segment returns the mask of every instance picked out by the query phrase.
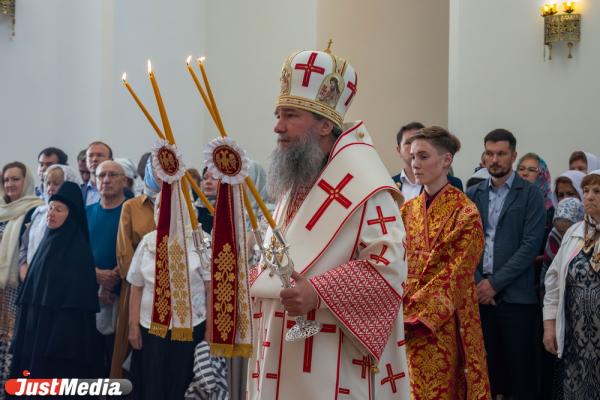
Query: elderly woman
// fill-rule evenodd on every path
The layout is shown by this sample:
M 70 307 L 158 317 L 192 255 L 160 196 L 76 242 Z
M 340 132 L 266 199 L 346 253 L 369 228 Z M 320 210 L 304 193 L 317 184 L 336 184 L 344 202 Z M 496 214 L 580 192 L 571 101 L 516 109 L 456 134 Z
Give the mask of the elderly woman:
M 517 172 L 521 178 L 528 181 L 538 187 L 542 193 L 544 198 L 544 203 L 547 210 L 551 210 L 553 206 L 551 196 L 551 180 L 549 170 L 545 161 L 538 155 L 534 153 L 526 153 L 519 161 L 517 165 Z M 553 221 L 551 217 L 549 221 Z
M 546 293 L 544 297 L 544 345 L 547 351 L 556 355 L 564 361 L 561 382 L 565 400 L 573 399 L 600 400 L 600 351 L 598 347 L 600 340 L 600 257 L 600 169 L 588 174 L 582 181 L 585 213 L 584 221 L 573 225 L 564 235 L 561 246 L 545 277 Z
M 42 204 L 42 200 L 33 195 L 34 191 L 34 183 L 31 175 L 24 164 L 19 162 L 11 162 L 2 168 L 2 179 L 0 183 L 0 385 L 4 383 L 10 369 L 11 357 L 8 351 L 13 334 L 16 312 L 15 301 L 19 284 L 18 273 L 18 255 L 21 236 L 24 230 L 24 225 L 30 218 L 34 208 Z
M 100 355 L 97 349 L 96 314 L 99 310 L 96 278 L 93 257 L 90 248 L 85 211 L 79 185 L 67 181 L 50 199 L 46 221 L 47 231 L 38 247 L 17 300 L 19 311 L 13 346 L 12 376 L 20 377 L 22 370 L 30 370 L 31 377 L 50 378 L 93 378 L 98 377 Z
M 23 237 L 20 253 L 19 266 L 20 264 L 20 279 L 24 280 L 28 266 L 31 262 L 36 251 L 46 232 L 46 220 L 48 209 L 47 204 L 51 196 L 57 193 L 59 188 L 65 181 L 69 181 L 81 186 L 82 181 L 78 172 L 68 166 L 59 164 L 54 164 L 48 168 L 44 174 L 44 191 L 43 196 L 46 203 L 36 208 L 31 217 L 31 222 Z
M 180 341 L 172 339 L 172 320 L 165 339 L 150 333 L 154 294 L 157 231 L 154 230 L 144 236 L 137 248 L 129 266 L 127 281 L 131 284 L 129 304 L 129 340 L 133 351 L 129 378 L 133 384 L 132 398 L 148 400 L 155 399 L 181 399 L 193 377 L 194 347 L 205 338 L 206 295 L 209 291 L 210 273 L 201 267 L 199 256 L 195 251 L 191 236 L 186 234 L 187 254 L 192 310 L 193 341 Z

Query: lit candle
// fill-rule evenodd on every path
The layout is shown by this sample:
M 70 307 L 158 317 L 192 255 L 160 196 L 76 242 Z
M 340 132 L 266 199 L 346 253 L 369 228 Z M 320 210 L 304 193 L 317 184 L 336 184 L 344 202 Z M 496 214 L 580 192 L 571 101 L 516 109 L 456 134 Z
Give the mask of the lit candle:
M 200 93 L 205 105 L 209 112 L 216 126 L 218 126 L 217 120 L 213 109 L 209 99 L 201 85 L 199 80 L 196 74 L 191 65 L 191 60 L 192 56 L 191 55 L 186 59 L 187 68 L 190 73 L 195 84 Z
M 190 221 L 192 228 L 192 230 L 196 230 L 198 226 L 198 222 L 197 217 L 195 213 L 195 210 L 192 203 L 188 185 L 186 179 L 181 179 L 182 190 L 185 201 L 187 205 Z
M 213 112 L 216 119 L 216 123 L 223 137 L 227 136 L 225 131 L 223 125 L 218 108 L 215 101 L 210 84 L 208 80 L 206 72 L 204 67 L 204 63 L 205 57 L 202 57 L 197 60 L 199 65 L 209 98 L 212 105 Z
M 141 101 L 126 79 L 126 73 L 123 73 L 122 80 L 125 86 L 148 120 L 156 132 L 159 137 L 164 140 L 165 139 L 164 135 Z
M 175 144 L 175 142 L 166 111 L 160 92 L 159 88 L 154 75 L 152 69 L 150 60 L 148 60 L 148 72 L 157 103 L 163 126 L 167 140 L 172 144 Z
M 125 86 L 136 102 L 157 134 L 160 139 L 165 140 L 165 136 L 164 135 L 137 95 L 133 89 L 129 84 L 126 79 L 126 72 L 122 76 L 122 80 Z M 210 213 L 212 215 L 214 215 L 214 208 L 190 175 L 188 171 L 185 171 L 185 176 L 194 191 L 198 196 Z
M 567 13 L 571 13 L 575 11 L 575 3 L 574 1 L 570 1 L 568 2 L 564 2 L 563 5 L 564 11 Z

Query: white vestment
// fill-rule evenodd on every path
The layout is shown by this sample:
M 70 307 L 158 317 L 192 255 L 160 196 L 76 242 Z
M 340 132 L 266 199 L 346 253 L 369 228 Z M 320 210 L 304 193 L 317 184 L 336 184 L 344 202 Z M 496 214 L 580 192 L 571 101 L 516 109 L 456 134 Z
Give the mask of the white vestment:
M 307 316 L 322 323 L 322 331 L 310 339 L 286 343 L 285 334 L 295 321 L 285 313 L 279 298 L 281 281 L 259 266 L 251 275 L 251 293 L 253 304 L 254 349 L 249 365 L 247 398 L 268 400 L 349 399 L 409 399 L 409 383 L 405 349 L 402 309 L 403 288 L 407 273 L 403 249 L 404 230 L 395 197 L 398 191 L 376 152 L 362 122 L 357 122 L 340 136 L 333 148 L 326 166 L 291 220 L 287 221 L 285 233 L 296 270 L 309 279 L 319 295 L 320 307 Z M 285 217 L 288 201 L 284 198 L 277 207 L 276 217 L 280 224 Z M 270 243 L 272 234 L 268 230 L 264 243 Z

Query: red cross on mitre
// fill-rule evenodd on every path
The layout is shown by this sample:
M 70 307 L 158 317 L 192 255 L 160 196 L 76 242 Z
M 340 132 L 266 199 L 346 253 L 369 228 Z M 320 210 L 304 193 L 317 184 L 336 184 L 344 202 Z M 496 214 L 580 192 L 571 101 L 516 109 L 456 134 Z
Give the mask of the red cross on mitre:
M 388 383 L 390 384 L 392 392 L 395 393 L 397 392 L 397 388 L 396 383 L 395 381 L 404 377 L 405 377 L 405 373 L 401 372 L 396 374 L 393 373 L 392 365 L 388 363 L 387 365 L 386 363 L 386 369 L 388 376 L 382 379 L 381 381 L 381 385 Z
M 344 106 L 348 106 L 352 99 L 355 95 L 357 90 L 357 75 L 355 72 L 355 80 L 354 82 L 350 81 L 347 83 L 347 87 L 349 88 L 351 92 L 344 104 Z
M 326 192 L 328 196 L 323 203 L 309 221 L 306 227 L 310 232 L 316 224 L 331 204 L 336 201 L 345 208 L 347 209 L 352 205 L 352 201 L 351 201 L 341 193 L 342 189 L 353 179 L 353 175 L 347 173 L 343 179 L 334 187 L 323 179 L 320 180 L 317 185 Z
M 384 244 L 379 254 L 378 255 L 374 254 L 371 254 L 369 258 L 377 262 L 381 262 L 382 264 L 386 266 L 390 264 L 390 261 L 384 257 L 384 255 L 388 249 L 388 246 Z
M 310 337 L 305 340 L 305 345 L 303 361 L 303 372 L 307 373 L 311 373 L 312 363 L 312 353 L 314 341 L 314 337 Z M 335 333 L 337 330 L 337 326 L 334 324 L 322 324 L 319 334 L 324 333 Z M 316 314 L 315 310 L 311 310 L 307 315 L 306 319 L 314 322 Z M 290 329 L 297 323 L 293 320 L 287 320 L 287 328 Z
M 313 72 L 319 74 L 324 75 L 325 71 L 325 68 L 314 65 L 318 54 L 317 52 L 312 52 L 308 59 L 306 64 L 297 63 L 294 68 L 296 70 L 304 70 L 304 74 L 302 84 L 303 87 L 308 87 L 309 85 L 311 75 Z
M 382 232 L 382 234 L 387 234 L 388 232 L 386 225 L 387 222 L 392 222 L 396 221 L 396 217 L 392 216 L 384 217 L 382 211 L 381 206 L 376 206 L 376 210 L 377 212 L 378 218 L 372 219 L 367 221 L 368 226 L 369 225 L 374 225 L 379 224 L 381 228 Z

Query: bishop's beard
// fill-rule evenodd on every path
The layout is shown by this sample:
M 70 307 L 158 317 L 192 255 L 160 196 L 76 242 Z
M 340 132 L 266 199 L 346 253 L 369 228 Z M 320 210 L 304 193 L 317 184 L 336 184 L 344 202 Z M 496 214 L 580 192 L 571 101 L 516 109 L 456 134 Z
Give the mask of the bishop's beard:
M 278 145 L 272 153 L 270 165 L 268 173 L 268 189 L 271 200 L 278 201 L 287 191 L 295 192 L 300 188 L 309 187 L 313 185 L 326 163 L 326 155 L 320 147 L 318 135 L 308 130 L 304 136 L 294 143 L 290 142 L 287 149 L 283 149 Z

